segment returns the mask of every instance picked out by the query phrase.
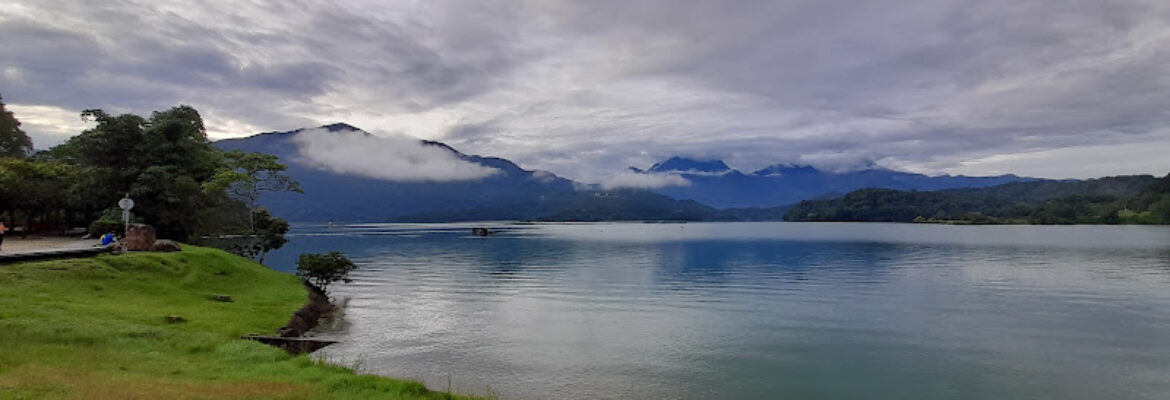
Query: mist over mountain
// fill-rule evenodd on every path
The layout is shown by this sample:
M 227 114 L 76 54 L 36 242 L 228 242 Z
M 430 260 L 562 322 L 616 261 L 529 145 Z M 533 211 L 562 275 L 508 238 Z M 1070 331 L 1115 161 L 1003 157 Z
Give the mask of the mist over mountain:
M 603 190 L 598 187 L 580 184 L 546 171 L 526 170 L 506 159 L 464 154 L 442 143 L 401 137 L 391 138 L 377 137 L 347 124 L 333 124 L 317 128 L 264 133 L 245 138 L 222 140 L 215 143 L 221 149 L 276 154 L 288 167 L 287 174 L 299 182 L 305 193 L 266 193 L 261 202 L 275 214 L 292 221 L 421 221 L 434 222 L 480 220 L 549 219 L 564 220 L 709 219 L 716 210 L 693 202 L 680 201 L 642 190 Z
M 689 184 L 652 188 L 654 192 L 678 199 L 688 199 L 717 208 L 752 207 L 767 207 L 796 203 L 800 201 L 830 195 L 846 193 L 861 188 L 879 188 L 926 191 L 970 187 L 987 187 L 1011 182 L 1036 180 L 1010 175 L 978 177 L 941 175 L 934 177 L 920 174 L 890 170 L 874 166 L 867 169 L 844 172 L 822 171 L 810 166 L 781 164 L 773 165 L 748 174 L 729 167 L 721 160 L 698 160 L 679 157 L 673 157 L 646 170 L 631 168 L 635 172 L 651 176 L 678 176 L 684 178 Z
M 982 187 L 1029 179 L 1010 175 L 994 177 L 930 176 L 876 168 L 842 173 L 821 171 L 809 166 L 774 165 L 746 175 L 721 161 L 673 157 L 643 170 L 633 167 L 610 181 L 595 185 L 575 182 L 546 171 L 527 170 L 506 159 L 464 154 L 442 143 L 401 136 L 377 137 L 350 125 L 340 123 L 314 128 L 264 133 L 245 138 L 217 141 L 216 145 L 223 149 L 274 154 L 289 166 L 288 175 L 299 181 L 305 193 L 267 193 L 261 202 L 278 215 L 293 221 L 384 221 L 563 220 L 706 220 L 781 219 L 788 206 L 800 201 L 839 194 L 866 187 L 912 190 L 932 190 L 965 187 Z

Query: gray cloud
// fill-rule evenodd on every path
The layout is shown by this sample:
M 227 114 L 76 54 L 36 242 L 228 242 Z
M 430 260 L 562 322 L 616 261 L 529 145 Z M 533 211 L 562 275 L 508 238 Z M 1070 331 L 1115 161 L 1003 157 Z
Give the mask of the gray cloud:
M 639 173 L 631 171 L 625 171 L 616 174 L 602 181 L 601 186 L 605 189 L 632 188 L 637 189 L 654 189 L 673 186 L 688 186 L 692 183 L 681 176 L 672 174 L 657 174 Z
M 808 0 L 764 1 L 598 1 L 372 2 L 226 2 L 192 7 L 180 2 L 45 0 L 33 4 L 0 0 L 0 34 L 7 48 L 0 56 L 0 91 L 9 103 L 75 111 L 93 107 L 143 113 L 185 102 L 204 112 L 212 134 L 225 137 L 346 120 L 380 134 L 404 132 L 420 138 L 443 140 L 465 151 L 511 158 L 526 166 L 595 182 L 607 181 L 627 165 L 646 166 L 676 154 L 724 159 L 745 171 L 790 161 L 838 169 L 876 163 L 928 173 L 1030 173 L 1056 177 L 1134 172 L 1166 173 L 1157 160 L 1107 162 L 1134 154 L 1132 144 L 1170 148 L 1170 73 L 1170 5 L 1158 0 L 1033 2 L 1001 0 L 940 2 L 921 0 L 840 3 Z M 34 135 L 59 135 L 42 116 L 68 113 L 40 112 Z M 1093 149 L 1098 163 L 1077 162 L 1086 153 L 1075 149 Z
M 440 147 L 427 145 L 420 141 L 404 136 L 381 137 L 362 135 L 349 132 L 337 133 L 322 129 L 313 129 L 297 133 L 293 140 L 298 146 L 298 154 L 302 162 L 319 169 L 346 174 L 353 174 L 390 181 L 416 182 L 421 181 L 456 181 L 481 179 L 499 173 L 499 170 L 462 160 L 453 153 Z

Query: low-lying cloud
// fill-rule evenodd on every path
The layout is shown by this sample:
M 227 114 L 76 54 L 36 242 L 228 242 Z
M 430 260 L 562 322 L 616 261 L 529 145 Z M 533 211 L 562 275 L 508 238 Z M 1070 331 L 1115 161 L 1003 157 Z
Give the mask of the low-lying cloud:
M 364 135 L 359 132 L 333 132 L 323 129 L 314 129 L 298 133 L 292 140 L 299 145 L 300 161 L 317 168 L 343 174 L 352 174 L 389 181 L 420 182 L 460 181 L 482 179 L 501 172 L 497 169 L 487 167 L 460 159 L 457 155 L 442 147 L 425 144 L 421 141 L 402 135 L 383 137 Z
M 661 174 L 639 173 L 631 171 L 627 171 L 612 176 L 601 183 L 602 188 L 609 190 L 622 188 L 643 189 L 655 189 L 673 186 L 688 186 L 692 183 L 681 176 L 672 174 Z

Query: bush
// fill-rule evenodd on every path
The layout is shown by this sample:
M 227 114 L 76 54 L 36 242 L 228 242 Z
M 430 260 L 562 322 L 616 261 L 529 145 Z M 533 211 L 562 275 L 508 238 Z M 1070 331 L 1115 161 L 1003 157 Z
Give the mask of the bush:
M 297 265 L 297 275 L 306 279 L 323 290 L 326 290 L 331 283 L 339 281 L 350 282 L 347 275 L 358 267 L 342 253 L 337 250 L 326 254 L 302 254 L 299 258 Z

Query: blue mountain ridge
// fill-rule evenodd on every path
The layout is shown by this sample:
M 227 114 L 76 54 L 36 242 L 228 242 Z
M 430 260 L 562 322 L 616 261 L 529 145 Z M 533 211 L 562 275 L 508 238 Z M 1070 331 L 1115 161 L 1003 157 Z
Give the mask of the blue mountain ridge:
M 665 220 L 689 220 L 708 219 L 715 210 L 689 201 L 680 201 L 649 192 L 625 190 L 601 192 L 544 171 L 525 170 L 507 159 L 464 154 L 440 142 L 420 141 L 423 145 L 440 147 L 462 160 L 496 169 L 500 172 L 478 180 L 435 182 L 397 182 L 350 174 L 342 174 L 316 168 L 301 157 L 299 146 L 292 140 L 296 135 L 317 134 L 370 134 L 350 125 L 334 124 L 315 129 L 263 133 L 244 138 L 219 140 L 214 145 L 224 150 L 238 150 L 276 155 L 288 167 L 286 174 L 299 182 L 305 193 L 270 193 L 263 196 L 260 202 L 278 216 L 296 222 L 342 221 L 347 222 L 441 222 L 475 220 L 629 220 L 642 219 Z
M 438 141 L 420 141 L 423 145 L 439 147 L 465 161 L 497 169 L 501 172 L 476 180 L 437 182 L 399 182 L 322 170 L 306 162 L 293 138 L 301 134 L 372 135 L 354 126 L 338 123 L 311 129 L 263 133 L 244 138 L 219 140 L 214 145 L 225 150 L 238 150 L 276 155 L 288 166 L 287 175 L 299 181 L 305 193 L 273 193 L 264 195 L 261 202 L 275 214 L 295 222 L 334 221 L 366 221 L 437 222 L 483 220 L 679 220 L 780 219 L 786 206 L 801 201 L 865 187 L 923 190 L 986 186 L 1027 179 L 1009 175 L 997 177 L 930 176 L 882 169 L 872 169 L 842 173 L 824 172 L 809 166 L 776 165 L 748 174 L 731 168 L 721 161 L 673 157 L 646 170 L 631 168 L 634 172 L 650 174 L 677 174 L 692 182 L 690 186 L 669 187 L 653 190 L 602 190 L 596 185 L 586 185 L 542 171 L 527 170 L 506 159 L 464 154 Z M 721 212 L 714 208 L 746 208 Z
M 969 187 L 984 187 L 1019 181 L 1030 181 L 1035 179 L 1009 175 L 985 177 L 953 176 L 949 175 L 935 176 L 891 170 L 873 166 L 867 169 L 844 172 L 834 172 L 822 171 L 808 165 L 776 164 L 748 174 L 729 168 L 720 160 L 698 160 L 674 157 L 645 171 L 631 167 L 631 171 L 647 174 L 673 174 L 681 176 L 691 183 L 687 186 L 672 186 L 655 189 L 654 192 L 678 199 L 688 199 L 717 208 L 756 207 L 767 207 L 794 203 L 814 198 L 846 193 L 860 188 L 880 188 L 928 191 Z

